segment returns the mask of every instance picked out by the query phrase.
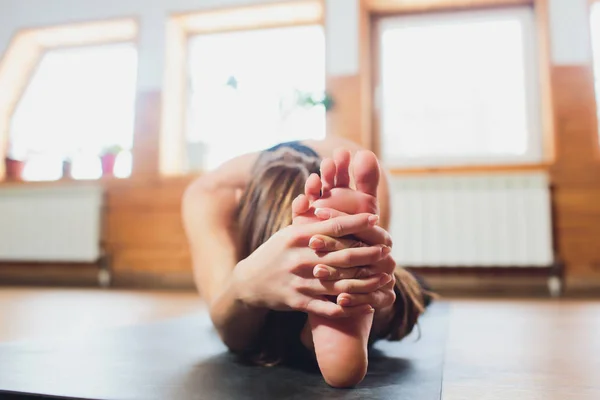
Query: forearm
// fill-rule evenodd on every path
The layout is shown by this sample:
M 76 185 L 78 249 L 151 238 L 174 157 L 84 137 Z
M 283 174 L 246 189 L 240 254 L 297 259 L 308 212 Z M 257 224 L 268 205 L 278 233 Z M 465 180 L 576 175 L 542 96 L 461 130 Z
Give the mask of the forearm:
M 231 351 L 240 353 L 250 350 L 256 341 L 264 324 L 268 309 L 252 307 L 246 304 L 240 299 L 234 280 L 229 280 L 210 304 L 210 315 L 213 323 L 220 336 L 223 341 Z

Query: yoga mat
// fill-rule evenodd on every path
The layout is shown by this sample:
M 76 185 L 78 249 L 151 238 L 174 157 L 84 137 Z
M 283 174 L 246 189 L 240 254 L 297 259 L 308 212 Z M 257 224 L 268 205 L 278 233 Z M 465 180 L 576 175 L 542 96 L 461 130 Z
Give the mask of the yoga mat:
M 183 399 L 215 400 L 284 399 L 382 399 L 439 400 L 441 395 L 442 373 L 448 322 L 448 304 L 440 303 L 431 306 L 420 322 L 421 338 L 417 341 L 417 331 L 401 342 L 378 342 L 372 350 L 368 375 L 360 386 L 353 389 L 332 389 L 325 384 L 318 371 L 285 367 L 266 368 L 244 365 L 234 356 L 228 353 L 213 329 L 207 314 L 196 314 L 164 322 L 102 331 L 89 335 L 74 335 L 53 340 L 22 342 L 0 345 L 0 399 L 43 398 L 124 399 Z

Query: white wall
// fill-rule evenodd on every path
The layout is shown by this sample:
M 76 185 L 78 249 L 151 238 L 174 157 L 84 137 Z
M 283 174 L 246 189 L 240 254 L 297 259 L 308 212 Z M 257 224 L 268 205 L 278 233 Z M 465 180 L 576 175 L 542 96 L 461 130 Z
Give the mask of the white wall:
M 163 73 L 163 62 L 165 50 L 165 20 L 169 14 L 177 12 L 199 10 L 206 8 L 216 8 L 237 5 L 256 3 L 274 2 L 276 0 L 50 0 L 0 0 L 0 54 L 3 54 L 13 34 L 20 28 L 32 27 L 101 19 L 124 17 L 138 17 L 140 22 L 140 32 L 139 55 L 140 67 L 138 79 L 138 85 L 141 90 L 150 90 L 159 89 L 162 85 Z
M 550 8 L 550 24 L 552 35 L 552 59 L 555 65 L 563 65 L 586 64 L 591 60 L 591 44 L 589 22 L 589 4 L 588 0 L 549 0 Z
M 139 89 L 144 90 L 155 90 L 161 87 L 163 75 L 165 39 L 164 35 L 166 18 L 170 13 L 253 3 L 274 2 L 278 0 L 51 0 L 0 0 L 0 55 L 4 52 L 12 36 L 18 29 L 22 28 L 119 17 L 137 17 L 140 21 L 140 56 Z M 587 0 L 549 0 L 551 9 L 552 57 L 555 64 L 586 64 L 590 58 L 588 4 Z M 358 49 L 359 25 L 357 20 L 359 0 L 327 0 L 326 19 L 328 27 L 328 74 L 333 75 L 355 74 L 358 69 Z

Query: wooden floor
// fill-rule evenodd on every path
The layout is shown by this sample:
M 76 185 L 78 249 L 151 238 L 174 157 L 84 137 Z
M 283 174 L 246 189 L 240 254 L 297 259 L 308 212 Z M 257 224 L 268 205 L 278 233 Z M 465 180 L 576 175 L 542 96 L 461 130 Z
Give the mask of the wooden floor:
M 600 400 L 600 301 L 502 300 L 452 300 L 449 332 L 444 370 L 443 400 L 541 399 L 546 400 Z M 112 291 L 64 289 L 0 289 L 0 342 L 52 336 L 79 335 L 92 331 L 171 318 L 200 310 L 203 306 L 195 293 Z

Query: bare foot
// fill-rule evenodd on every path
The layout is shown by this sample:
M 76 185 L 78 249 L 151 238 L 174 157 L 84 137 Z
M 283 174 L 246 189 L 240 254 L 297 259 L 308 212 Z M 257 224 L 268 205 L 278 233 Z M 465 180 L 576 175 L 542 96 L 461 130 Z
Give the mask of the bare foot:
M 314 208 L 330 208 L 350 214 L 363 212 L 378 213 L 376 194 L 380 176 L 379 165 L 374 154 L 367 151 L 358 152 L 355 157 L 353 169 L 357 190 L 349 188 L 350 180 L 349 173 L 350 155 L 349 151 L 340 151 L 335 153 L 335 160 L 324 159 L 321 166 L 321 178 L 317 175 L 313 175 L 306 181 L 305 198 L 294 204 L 294 225 L 319 221 L 314 215 Z M 367 371 L 368 361 L 367 344 L 373 321 L 373 314 L 362 315 L 354 318 L 330 319 L 310 314 L 308 320 L 312 334 L 315 353 L 319 367 L 326 382 L 333 387 L 351 387 L 361 382 Z M 303 331 L 303 341 L 306 342 L 306 330 Z

